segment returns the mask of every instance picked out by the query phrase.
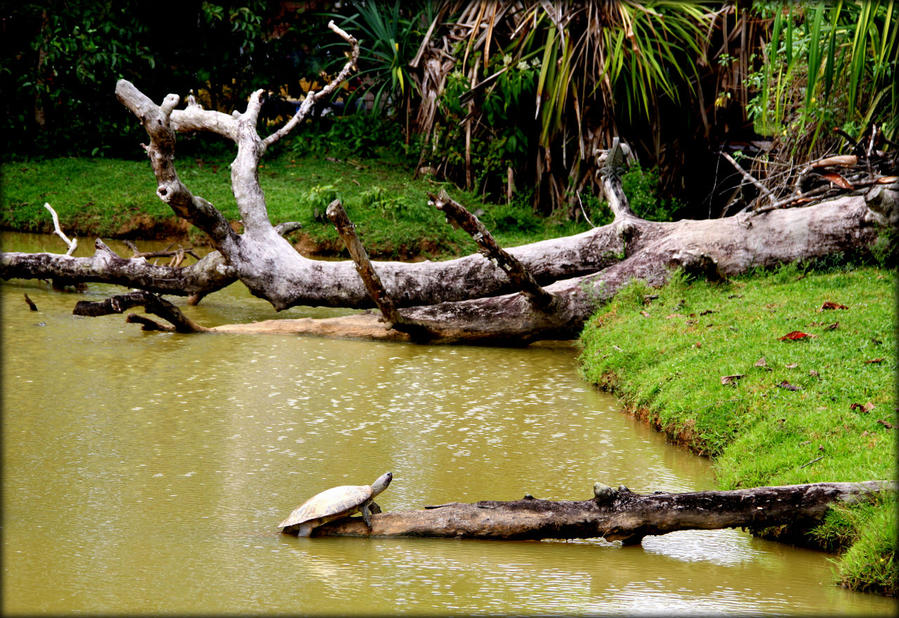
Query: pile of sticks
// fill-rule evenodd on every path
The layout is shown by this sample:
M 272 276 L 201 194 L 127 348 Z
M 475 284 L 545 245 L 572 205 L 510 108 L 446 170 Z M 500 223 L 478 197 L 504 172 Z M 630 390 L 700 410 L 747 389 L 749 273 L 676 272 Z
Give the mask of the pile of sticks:
M 863 194 L 876 185 L 899 184 L 899 144 L 885 138 L 877 126 L 873 124 L 870 133 L 856 140 L 839 128 L 833 130 L 846 140 L 850 147 L 850 153 L 825 156 L 800 165 L 790 165 L 779 171 L 770 171 L 770 162 L 763 156 L 742 156 L 740 161 L 747 160 L 753 163 L 753 169 L 768 169 L 763 182 L 751 174 L 731 155 L 722 150 L 721 156 L 737 170 L 743 178 L 738 191 L 750 183 L 757 192 L 757 196 L 747 202 L 742 211 L 763 212 L 775 209 L 806 205 L 850 193 Z M 887 145 L 892 148 L 884 150 Z

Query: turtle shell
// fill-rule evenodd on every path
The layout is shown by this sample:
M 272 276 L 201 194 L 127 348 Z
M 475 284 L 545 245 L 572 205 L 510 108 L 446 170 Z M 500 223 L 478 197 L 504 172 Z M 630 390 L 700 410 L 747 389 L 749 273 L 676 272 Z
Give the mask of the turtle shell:
M 308 523 L 318 526 L 334 519 L 350 515 L 356 511 L 360 506 L 372 497 L 372 487 L 367 485 L 359 486 L 339 486 L 324 491 L 312 497 L 298 507 L 283 521 L 279 525 L 281 529 Z

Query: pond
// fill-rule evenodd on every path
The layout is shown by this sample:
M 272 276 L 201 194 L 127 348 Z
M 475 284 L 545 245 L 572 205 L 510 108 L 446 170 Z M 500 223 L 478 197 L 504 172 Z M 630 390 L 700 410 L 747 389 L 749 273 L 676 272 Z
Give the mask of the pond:
M 65 613 L 550 614 L 645 613 L 889 613 L 895 608 L 891 600 L 844 590 L 832 585 L 829 555 L 759 540 L 739 530 L 690 531 L 646 538 L 641 546 L 626 546 L 601 540 L 522 542 L 422 539 L 296 538 L 279 534 L 277 525 L 300 501 L 333 485 L 370 483 L 383 472 L 393 471 L 394 481 L 377 500 L 384 510 L 414 509 L 441 502 L 516 499 L 528 493 L 540 498 L 587 499 L 596 480 L 642 492 L 712 489 L 715 485 L 709 462 L 686 452 L 622 413 L 615 399 L 597 391 L 578 377 L 575 348 L 566 345 L 517 349 L 431 346 L 276 335 L 185 335 L 143 332 L 119 315 L 85 319 L 70 314 L 81 294 L 52 291 L 45 282 L 2 282 L 3 526 L 3 613 Z M 274 318 L 335 315 L 334 309 L 296 308 L 279 314 L 237 284 L 190 307 L 175 299 L 192 318 L 206 325 Z M 3 250 L 61 250 L 52 237 L 3 234 Z M 85 295 L 98 300 L 122 289 L 91 284 Z M 30 312 L 22 295 L 27 293 L 40 310 Z

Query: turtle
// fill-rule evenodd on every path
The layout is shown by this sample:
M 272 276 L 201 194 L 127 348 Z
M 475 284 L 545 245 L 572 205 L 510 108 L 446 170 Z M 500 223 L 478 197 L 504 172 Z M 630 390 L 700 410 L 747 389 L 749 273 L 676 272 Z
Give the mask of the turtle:
M 371 529 L 371 513 L 381 513 L 380 507 L 373 500 L 375 496 L 384 491 L 392 480 L 392 472 L 387 472 L 381 476 L 371 485 L 361 485 L 357 486 L 347 485 L 330 488 L 310 498 L 297 508 L 284 520 L 278 525 L 284 533 L 294 533 L 302 537 L 308 537 L 314 528 L 333 520 L 349 516 L 358 511 L 362 511 L 362 517 L 366 525 Z

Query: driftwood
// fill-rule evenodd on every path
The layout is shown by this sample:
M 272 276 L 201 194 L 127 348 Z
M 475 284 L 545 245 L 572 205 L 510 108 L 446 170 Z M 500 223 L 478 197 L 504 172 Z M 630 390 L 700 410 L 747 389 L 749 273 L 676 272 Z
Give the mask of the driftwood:
M 619 540 L 626 544 L 639 543 L 644 536 L 658 535 L 680 530 L 744 527 L 755 530 L 783 524 L 810 526 L 821 519 L 832 505 L 867 500 L 884 491 L 896 491 L 897 485 L 894 481 L 825 483 L 764 487 L 726 491 L 638 494 L 622 486 L 616 490 L 596 483 L 593 499 L 574 501 L 537 499 L 529 496 L 517 501 L 481 501 L 474 503 L 452 503 L 426 507 L 422 510 L 385 512 L 373 516 L 371 531 L 358 516 L 332 521 L 314 530 L 311 536 L 369 536 L 382 537 L 401 536 L 514 540 L 519 539 L 561 539 L 602 537 L 610 541 Z
M 166 327 L 147 318 L 132 314 L 127 317 L 127 322 L 143 324 L 143 330 L 158 330 L 162 331 L 171 330 L 182 333 L 204 332 L 206 328 L 197 324 L 187 317 L 172 303 L 154 294 L 143 291 L 135 291 L 128 294 L 118 295 L 106 299 L 102 301 L 79 301 L 73 311 L 74 315 L 93 317 L 123 312 L 128 309 L 138 306 L 143 306 L 147 312 L 157 315 L 165 319 L 174 326 Z

